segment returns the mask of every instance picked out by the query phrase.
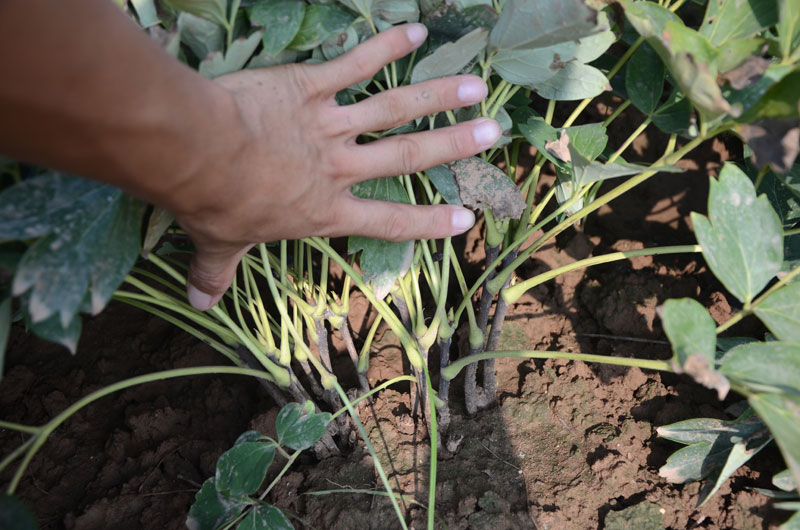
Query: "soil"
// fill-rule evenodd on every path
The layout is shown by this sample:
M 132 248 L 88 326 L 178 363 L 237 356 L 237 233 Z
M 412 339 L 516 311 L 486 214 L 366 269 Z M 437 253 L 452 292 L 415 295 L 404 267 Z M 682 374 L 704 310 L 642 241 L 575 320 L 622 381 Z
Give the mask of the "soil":
M 783 468 L 778 451 L 770 446 L 741 468 L 703 508 L 695 508 L 701 484 L 673 485 L 658 476 L 658 469 L 677 445 L 656 437 L 656 426 L 698 416 L 728 418 L 725 409 L 737 401 L 735 396 L 720 404 L 714 393 L 679 375 L 563 361 L 506 360 L 497 361 L 499 407 L 466 417 L 460 377 L 451 387 L 452 424 L 444 437 L 437 482 L 437 518 L 450 529 L 762 529 L 775 528 L 787 517 L 752 487 L 770 487 L 771 476 Z M 213 474 L 216 459 L 247 428 L 271 433 L 278 409 L 255 381 L 235 376 L 204 376 L 151 383 L 113 394 L 80 411 L 54 433 L 33 460 L 18 489 L 18 496 L 33 510 L 42 529 L 183 529 L 186 514 L 201 483 Z M 737 309 L 736 302 L 725 295 L 698 255 L 639 258 L 570 273 L 530 291 L 509 309 L 499 349 L 545 349 L 661 359 L 671 356 L 655 309 L 668 297 L 691 296 L 704 304 L 719 323 Z M 89 392 L 131 376 L 172 368 L 226 363 L 213 350 L 159 319 L 114 302 L 100 316 L 87 320 L 77 356 L 14 328 L 0 387 L 0 418 L 15 422 L 40 425 Z M 517 272 L 523 278 L 575 260 L 612 251 L 692 242 L 688 212 L 704 212 L 709 172 L 714 173 L 730 151 L 719 141 L 684 164 L 687 173 L 657 176 L 599 211 L 579 230 L 568 230 Z M 320 460 L 305 454 L 270 495 L 270 500 L 293 516 L 297 529 L 386 529 L 399 527 L 387 498 L 376 495 L 341 493 L 310 495 L 314 491 L 338 489 L 381 489 L 368 455 L 359 444 L 344 455 Z M 423 422 L 412 417 L 407 386 L 397 385 L 360 408 L 360 416 L 394 486 L 406 492 L 409 528 L 424 529 L 426 510 L 409 500 L 426 503 L 429 447 Z M 402 353 L 389 330 L 381 330 L 374 348 L 368 376 L 372 386 L 402 373 Z M 478 274 L 484 256 L 479 225 L 462 239 L 472 278 Z M 636 142 L 626 158 L 653 160 L 665 139 L 652 134 Z M 355 292 L 350 323 L 357 337 L 365 335 L 370 317 L 366 301 Z M 6 455 L 24 439 L 20 434 L 0 430 L 0 454 Z M 331 341 L 341 355 L 342 380 L 356 382 L 344 348 L 334 334 Z M 745 321 L 736 334 L 760 333 L 757 323 Z M 465 352 L 463 330 L 457 331 L 454 353 Z M 552 184 L 553 176 L 544 175 L 540 186 Z M 6 470 L 0 480 L 5 485 L 12 475 Z

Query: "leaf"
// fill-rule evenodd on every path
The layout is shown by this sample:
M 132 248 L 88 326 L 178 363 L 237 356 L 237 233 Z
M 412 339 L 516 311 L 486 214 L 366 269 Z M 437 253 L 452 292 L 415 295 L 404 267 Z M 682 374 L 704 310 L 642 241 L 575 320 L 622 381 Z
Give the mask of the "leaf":
M 800 115 L 797 95 L 800 90 L 800 70 L 781 76 L 779 80 L 770 85 L 757 102 L 736 120 L 741 123 L 747 123 L 766 118 L 785 119 L 797 119 Z M 778 76 L 784 73 L 785 69 L 775 69 Z
M 749 60 L 756 59 L 761 60 L 765 70 L 772 62 L 760 57 L 767 45 L 766 40 L 761 38 L 753 38 L 751 39 L 742 39 L 730 41 L 720 47 L 717 61 L 719 70 L 726 78 L 730 75 L 732 71 L 738 68 Z
M 769 166 L 776 172 L 785 173 L 791 168 L 800 152 L 800 122 L 796 119 L 780 119 L 766 118 L 740 126 L 739 133 L 753 152 L 753 161 L 757 167 L 762 168 Z
M 62 327 L 67 327 L 77 312 L 88 287 L 92 288 L 92 313 L 99 312 L 129 271 L 138 254 L 142 205 L 113 187 L 52 172 L 23 182 L 5 190 L 0 196 L 0 238 L 15 239 L 43 236 L 30 246 L 19 263 L 12 285 L 13 295 L 29 294 L 27 307 L 33 323 L 42 322 L 55 314 L 59 315 Z
M 731 40 L 751 37 L 772 26 L 779 20 L 775 0 L 752 0 L 742 1 L 710 0 L 707 4 L 705 15 L 699 30 L 713 45 L 719 46 Z
M 491 66 L 503 79 L 510 83 L 531 88 L 537 84 L 548 80 L 565 67 L 569 61 L 574 59 L 577 48 L 577 42 L 570 41 L 542 48 L 532 49 L 506 49 L 500 50 L 493 56 Z
M 595 160 L 605 149 L 608 141 L 607 130 L 606 126 L 600 122 L 568 127 L 566 130 L 569 138 L 569 145 L 586 159 L 591 160 Z
M 783 259 L 783 232 L 779 218 L 763 195 L 757 198 L 752 183 L 742 171 L 733 164 L 727 163 L 723 167 L 718 180 L 711 179 L 708 205 L 709 219 L 694 212 L 691 216 L 696 236 L 702 248 L 703 256 L 714 274 L 732 294 L 744 303 L 749 303 L 780 270 Z
M 294 530 L 293 526 L 283 513 L 277 507 L 266 504 L 255 507 L 242 521 L 237 527 L 237 530 Z
M 373 5 L 373 0 L 339 0 L 342 4 L 356 12 L 365 15 L 370 13 Z
M 718 472 L 711 488 L 703 488 L 698 500 L 698 508 L 703 506 L 719 489 L 727 479 L 751 458 L 772 441 L 772 436 L 765 435 L 760 438 L 750 443 L 741 442 L 734 444 L 722 469 Z
M 756 314 L 779 340 L 786 341 L 800 342 L 800 283 L 790 283 L 772 293 L 753 309 Z
M 223 50 L 225 34 L 223 27 L 218 24 L 207 19 L 187 12 L 183 12 L 178 16 L 177 23 L 180 41 L 188 46 L 197 58 L 201 60 L 205 59 L 211 52 Z
M 569 149 L 572 162 L 573 179 L 578 187 L 594 182 L 625 176 L 638 174 L 647 171 L 657 171 L 674 173 L 684 171 L 676 166 L 642 166 L 634 164 L 624 163 L 619 162 L 607 163 L 592 162 L 579 153 L 571 143 Z
M 751 112 L 755 112 L 754 108 L 762 99 L 769 89 L 793 71 L 793 66 L 789 65 L 771 64 L 765 71 L 761 78 L 752 85 L 744 89 L 736 90 L 726 87 L 724 95 L 731 105 L 741 109 L 742 114 L 736 121 L 743 123 L 749 116 Z M 752 119 L 756 119 L 755 114 Z
M 65 347 L 74 355 L 76 352 L 79 339 L 82 329 L 82 321 L 80 315 L 76 314 L 66 325 L 62 324 L 61 319 L 59 315 L 53 315 L 42 321 L 38 322 L 33 322 L 31 316 L 24 306 L 27 304 L 23 303 L 23 315 L 27 327 L 36 335 L 41 338 L 61 345 Z M 25 300 L 25 295 L 20 299 Z
M 530 144 L 537 148 L 538 152 L 554 164 L 561 165 L 562 161 L 558 159 L 547 150 L 546 143 L 559 139 L 559 130 L 546 123 L 543 118 L 535 113 L 532 109 L 526 108 L 521 108 L 512 113 L 512 119 L 517 129 L 525 138 Z
M 459 39 L 455 42 L 442 45 L 431 54 L 422 59 L 413 69 L 410 83 L 417 83 L 431 79 L 453 75 L 460 72 L 467 67 L 480 51 L 485 48 L 488 38 L 488 31 L 483 28 L 478 28 Z
M 604 11 L 598 11 L 597 29 L 599 32 L 588 36 L 577 39 L 577 45 L 574 56 L 577 61 L 584 63 L 588 63 L 593 61 L 603 55 L 617 39 L 616 34 L 611 30 L 612 25 L 606 12 Z
M 255 431 L 248 431 L 239 436 L 234 446 L 219 457 L 216 467 L 215 484 L 216 489 L 226 495 L 235 497 L 249 495 L 257 491 L 264 479 L 267 471 L 274 458 L 275 446 L 271 441 L 262 441 L 262 435 Z
M 142 247 L 142 256 L 146 258 L 150 252 L 154 249 L 163 235 L 173 222 L 174 218 L 171 213 L 159 207 L 155 207 L 149 218 L 144 240 Z
M 275 56 L 286 48 L 296 36 L 301 27 L 306 9 L 306 4 L 301 0 L 272 0 L 256 4 L 249 12 L 249 18 L 251 22 L 265 28 L 262 40 L 265 54 Z
M 186 522 L 186 527 L 190 530 L 217 530 L 233 519 L 248 505 L 250 499 L 226 496 L 215 488 L 214 478 L 205 481 L 195 497 L 195 501 L 190 508 Z
M 264 33 L 263 29 L 255 32 L 246 38 L 243 37 L 235 40 L 224 54 L 220 51 L 211 52 L 199 65 L 198 70 L 200 74 L 208 78 L 213 78 L 241 70 L 245 66 L 259 44 Z
M 420 15 L 420 11 L 416 0 L 375 0 L 371 9 L 372 15 L 389 23 L 394 24 L 414 22 L 418 22 Z
M 228 24 L 226 15 L 227 5 L 227 0 L 163 0 L 167 4 L 178 10 L 202 17 L 223 26 Z
M 453 171 L 443 165 L 439 165 L 424 171 L 444 200 L 449 204 L 462 205 L 458 192 L 458 188 Z
M 37 530 L 38 526 L 34 517 L 22 502 L 12 495 L 5 494 L 0 497 L 0 528 L 19 530 Z
M 741 90 L 754 85 L 761 78 L 772 61 L 759 56 L 751 56 L 744 61 L 741 65 L 725 73 L 723 77 L 734 89 Z
M 279 444 L 295 450 L 304 450 L 313 446 L 324 434 L 328 424 L 331 420 L 331 413 L 308 413 L 308 410 L 304 410 L 302 405 L 298 403 L 289 403 L 281 409 L 276 420 L 276 428 Z M 313 403 L 311 407 L 313 412 Z
M 778 0 L 779 15 L 776 27 L 782 58 L 786 59 L 797 54 L 797 50 L 800 49 L 800 4 L 794 0 Z
M 632 55 L 626 68 L 625 79 L 625 88 L 632 104 L 644 113 L 649 115 L 657 108 L 662 94 L 665 77 L 665 67 L 655 50 L 645 42 Z
M 490 36 L 490 47 L 496 50 L 525 49 L 540 48 L 585 37 L 599 32 L 597 11 L 587 6 L 583 0 L 507 0 L 502 12 Z
M 333 35 L 345 31 L 355 19 L 349 13 L 332 4 L 310 4 L 306 8 L 300 29 L 289 45 L 289 48 L 300 51 L 312 50 Z
M 534 84 L 531 88 L 542 98 L 560 101 L 570 101 L 595 97 L 606 90 L 611 90 L 607 77 L 599 70 L 591 66 L 576 62 L 569 62 L 564 68 L 560 70 L 553 76 L 542 82 Z
M 657 434 L 661 437 L 669 440 L 687 445 L 703 442 L 714 443 L 720 438 L 740 441 L 751 437 L 765 428 L 764 424 L 750 409 L 732 421 L 708 418 L 697 418 L 685 420 L 657 428 Z
M 772 480 L 772 484 L 776 487 L 784 491 L 790 492 L 799 488 L 792 479 L 791 473 L 789 469 L 787 469 L 773 476 Z
M 446 165 L 453 171 L 459 190 L 460 199 L 465 206 L 481 209 L 490 208 L 495 216 L 499 220 L 510 218 L 518 219 L 526 207 L 526 203 L 514 182 L 502 171 L 495 166 L 476 157 L 471 157 Z
M 741 345 L 732 349 L 723 356 L 719 371 L 732 380 L 737 381 L 756 391 L 764 391 L 800 394 L 800 342 L 782 342 L 777 341 L 765 343 L 757 342 Z
M 690 130 L 694 127 L 692 123 L 692 109 L 689 100 L 682 96 L 678 90 L 674 90 L 670 97 L 652 116 L 653 123 L 663 132 L 670 134 L 680 134 L 686 136 L 690 136 Z
M 131 0 L 131 3 L 135 9 L 140 26 L 145 29 L 160 24 L 160 22 L 155 5 L 154 0 Z
M 673 353 L 672 365 L 676 373 L 686 373 L 699 383 L 717 391 L 720 400 L 724 399 L 730 388 L 730 382 L 713 369 L 716 349 L 716 326 L 714 321 L 702 305 L 694 299 L 684 298 L 667 300 L 664 304 L 661 313 L 664 329 L 672 347 Z
M 398 278 L 407 272 L 413 258 L 414 241 L 393 242 L 357 236 L 351 236 L 348 241 L 348 254 L 354 254 L 359 251 L 363 251 L 359 261 L 364 281 L 371 285 L 375 295 L 378 299 L 382 299 L 387 295 Z M 354 195 L 361 198 L 405 203 L 409 203 L 408 196 L 397 178 L 391 177 L 364 181 L 353 186 L 351 190 Z
M 428 27 L 428 50 L 434 50 L 445 43 L 455 41 L 472 31 L 478 28 L 492 29 L 498 18 L 498 14 L 492 7 L 485 5 L 475 5 L 462 10 L 455 5 L 444 3 L 437 5 L 433 11 L 427 11 L 420 1 L 421 10 L 424 15 L 421 21 Z
M 0 299 L 0 377 L 2 377 L 4 365 L 4 358 L 10 332 L 11 320 L 11 296 L 4 296 L 0 293 L 1 298 Z
M 797 442 L 800 438 L 800 397 L 777 394 L 752 394 L 748 400 L 753 408 L 768 426 L 778 445 L 792 475 L 795 484 L 800 484 L 800 446 Z
M 784 229 L 790 229 L 800 222 L 800 164 L 796 164 L 784 175 L 779 175 L 772 171 L 768 171 L 764 176 L 758 190 L 766 195 L 781 220 Z M 758 179 L 756 167 L 748 165 L 747 170 L 748 176 L 754 181 Z

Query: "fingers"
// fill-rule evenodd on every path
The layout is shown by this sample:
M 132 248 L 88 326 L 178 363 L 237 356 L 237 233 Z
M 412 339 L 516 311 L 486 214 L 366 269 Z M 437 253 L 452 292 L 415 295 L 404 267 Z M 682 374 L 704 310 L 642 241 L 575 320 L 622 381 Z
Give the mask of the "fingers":
M 443 163 L 466 158 L 489 148 L 496 143 L 502 132 L 498 123 L 494 120 L 483 118 L 435 130 L 389 137 L 363 145 L 349 145 L 345 147 L 350 153 L 343 165 L 343 179 L 348 186 L 366 179 L 415 173 Z
M 330 61 L 316 65 L 308 71 L 318 87 L 326 87 L 329 95 L 366 79 L 370 78 L 384 66 L 391 62 L 407 55 L 422 44 L 427 37 L 427 28 L 421 24 L 415 23 L 397 26 L 382 32 L 350 50 L 346 53 Z
M 402 87 L 380 93 L 356 104 L 341 108 L 349 114 L 354 133 L 383 130 L 406 123 L 417 118 L 443 111 L 476 104 L 486 97 L 488 90 L 486 83 L 479 77 L 474 75 L 442 78 Z
M 460 234 L 472 227 L 475 221 L 475 216 L 470 210 L 457 206 L 445 205 L 417 206 L 384 201 L 370 200 L 350 196 L 347 200 L 343 201 L 336 226 L 330 235 L 356 235 L 392 241 L 404 241 L 416 239 L 437 239 Z
M 198 245 L 190 264 L 187 294 L 190 304 L 196 309 L 204 311 L 214 306 L 221 298 L 231 284 L 239 262 L 243 256 L 252 246 L 247 246 L 239 249 L 233 248 L 223 249 L 213 248 L 207 245 Z

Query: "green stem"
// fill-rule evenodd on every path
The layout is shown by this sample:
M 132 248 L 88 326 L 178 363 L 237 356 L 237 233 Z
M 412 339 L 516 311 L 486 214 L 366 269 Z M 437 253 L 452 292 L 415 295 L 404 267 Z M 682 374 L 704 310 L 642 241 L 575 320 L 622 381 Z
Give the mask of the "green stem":
M 800 227 L 791 229 L 784 231 L 784 237 L 789 236 L 800 234 Z
M 607 127 L 627 109 L 627 107 L 631 105 L 631 100 L 627 99 L 614 110 L 610 116 L 603 121 L 603 126 Z
M 262 501 L 271 490 L 280 480 L 285 474 L 296 459 L 302 452 L 302 450 L 297 450 L 290 455 L 285 465 L 278 474 L 259 497 Z
M 440 373 L 443 378 L 451 380 L 457 376 L 462 369 L 471 363 L 488 359 L 509 358 L 540 359 L 562 359 L 641 368 L 646 369 L 673 372 L 672 367 L 668 361 L 650 360 L 578 353 L 552 351 L 518 350 L 499 351 L 485 352 L 461 358 L 453 362 Z
M 641 135 L 650 124 L 652 120 L 651 117 L 647 117 L 640 125 L 623 143 L 608 159 L 607 163 L 610 164 L 617 160 L 628 147 L 634 142 L 637 137 Z
M 564 274 L 578 269 L 640 256 L 646 256 L 681 253 L 701 252 L 702 248 L 698 245 L 681 245 L 650 248 L 637 250 L 616 252 L 584 259 L 548 271 L 528 279 L 502 290 L 503 299 L 509 304 L 513 304 L 528 290 L 540 284 Z
M 0 420 L 0 429 L 4 429 L 11 430 L 34 435 L 39 433 L 42 427 L 34 427 L 22 424 L 4 421 Z

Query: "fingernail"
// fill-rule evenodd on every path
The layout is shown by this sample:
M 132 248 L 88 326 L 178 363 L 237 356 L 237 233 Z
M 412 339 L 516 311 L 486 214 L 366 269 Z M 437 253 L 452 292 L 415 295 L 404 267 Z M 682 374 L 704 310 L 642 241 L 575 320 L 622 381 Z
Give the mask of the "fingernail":
M 460 101 L 464 103 L 475 103 L 484 99 L 488 92 L 488 87 L 482 80 L 474 78 L 468 78 L 461 82 L 458 88 L 457 96 Z
M 205 311 L 212 307 L 216 302 L 212 296 L 199 290 L 190 283 L 187 287 L 187 295 L 190 303 L 196 310 Z
M 475 222 L 475 216 L 473 212 L 464 208 L 458 208 L 453 211 L 451 219 L 451 223 L 454 229 L 458 230 L 460 232 L 464 232 L 473 226 Z
M 415 45 L 419 45 L 424 42 L 427 36 L 428 32 L 426 27 L 423 24 L 416 23 L 410 24 L 406 27 L 406 31 L 408 39 Z
M 502 132 L 499 125 L 496 121 L 489 119 L 484 119 L 475 125 L 473 131 L 473 136 L 476 143 L 483 147 L 489 147 L 495 144 Z

